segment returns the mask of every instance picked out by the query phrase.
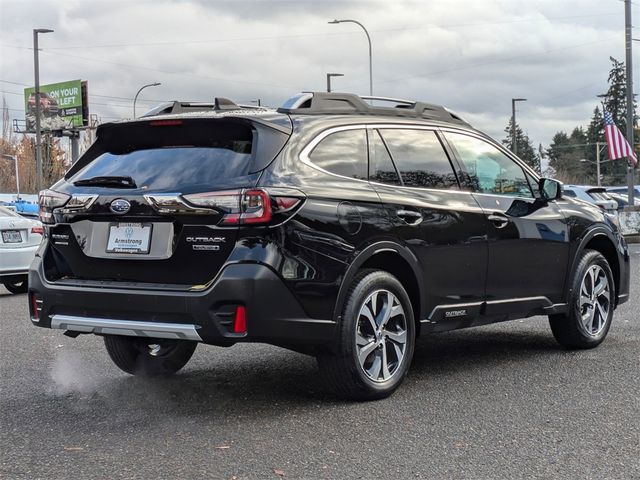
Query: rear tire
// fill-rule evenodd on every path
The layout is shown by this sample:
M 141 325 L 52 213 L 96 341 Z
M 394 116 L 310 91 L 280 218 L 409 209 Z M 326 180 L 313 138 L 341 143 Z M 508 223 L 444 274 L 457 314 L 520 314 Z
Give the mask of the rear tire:
M 111 359 L 121 370 L 132 375 L 151 376 L 166 376 L 174 374 L 187 364 L 196 349 L 197 342 L 182 340 L 155 339 L 112 335 L 108 335 L 103 337 L 106 349 Z
M 595 250 L 584 250 L 573 276 L 571 285 L 572 291 L 567 314 L 550 315 L 549 320 L 552 332 L 557 341 L 566 348 L 575 349 L 587 349 L 596 347 L 605 339 L 610 328 L 613 316 L 616 294 L 615 285 L 610 267 L 604 256 Z
M 329 386 L 341 397 L 354 400 L 373 400 L 385 398 L 392 394 L 402 382 L 407 374 L 413 357 L 416 331 L 412 306 L 409 298 L 401 283 L 387 271 L 363 270 L 355 278 L 349 291 L 338 327 L 339 331 L 335 353 L 317 357 L 321 375 Z
M 4 284 L 5 288 L 12 294 L 20 294 L 27 293 L 28 289 L 28 282 L 26 278 L 24 280 L 20 281 L 9 282 Z

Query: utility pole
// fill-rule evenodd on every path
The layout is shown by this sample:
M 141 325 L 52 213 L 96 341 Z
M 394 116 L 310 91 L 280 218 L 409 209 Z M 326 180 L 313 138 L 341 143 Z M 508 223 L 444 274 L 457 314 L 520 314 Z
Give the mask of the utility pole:
M 631 0 L 625 0 L 625 41 L 626 59 L 625 63 L 626 71 L 626 92 L 627 114 L 626 126 L 627 130 L 627 141 L 632 149 L 634 145 L 634 100 L 633 89 L 632 66 L 632 21 Z M 634 205 L 634 166 L 630 158 L 628 160 L 628 205 Z
M 17 156 L 8 154 L 1 154 L 2 158 L 9 160 L 13 162 L 14 162 L 15 170 L 16 182 L 17 200 L 20 200 L 20 189 L 19 174 L 18 161 Z
M 42 189 L 42 149 L 41 126 L 40 84 L 39 83 L 39 60 L 38 37 L 38 33 L 50 33 L 54 30 L 46 29 L 33 29 L 34 66 L 35 88 L 35 111 L 36 117 L 35 121 L 36 139 L 36 185 L 38 192 Z
M 600 152 L 601 154 L 600 147 L 600 142 L 596 142 L 596 160 L 597 180 L 597 186 L 600 187 L 601 185 L 600 161 Z
M 518 154 L 517 149 L 517 139 L 516 118 L 516 102 L 520 102 L 527 101 L 527 99 L 521 98 L 512 98 L 512 152 L 516 155 Z
M 79 156 L 79 146 L 80 130 L 74 128 L 71 131 L 69 136 L 71 145 L 71 153 L 72 163 L 74 163 L 78 160 Z

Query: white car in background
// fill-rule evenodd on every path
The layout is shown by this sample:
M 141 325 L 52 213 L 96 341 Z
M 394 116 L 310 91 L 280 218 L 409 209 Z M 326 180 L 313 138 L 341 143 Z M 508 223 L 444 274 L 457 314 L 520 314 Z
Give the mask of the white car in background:
M 26 293 L 28 288 L 27 275 L 29 266 L 42 240 L 43 228 L 39 221 L 26 218 L 0 205 L 0 282 L 12 293 Z
M 569 197 L 580 199 L 596 205 L 606 212 L 614 215 L 617 214 L 618 204 L 607 192 L 606 188 L 602 187 L 597 187 L 574 185 L 563 185 L 563 195 Z

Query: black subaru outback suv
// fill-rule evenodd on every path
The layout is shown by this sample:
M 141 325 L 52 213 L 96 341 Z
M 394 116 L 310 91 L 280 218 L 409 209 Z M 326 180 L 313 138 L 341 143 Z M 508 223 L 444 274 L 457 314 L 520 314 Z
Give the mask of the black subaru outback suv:
M 357 400 L 387 397 L 402 381 L 409 369 L 417 336 L 536 315 L 548 315 L 554 337 L 566 348 L 593 348 L 602 342 L 609 330 L 615 308 L 629 297 L 629 260 L 627 247 L 614 221 L 595 206 L 563 196 L 560 183 L 542 178 L 508 151 L 443 107 L 422 103 L 383 99 L 343 94 L 311 93 L 295 96 L 277 111 L 242 107 L 220 98 L 211 106 L 187 106 L 177 103 L 138 120 L 100 125 L 96 141 L 59 182 L 40 194 L 40 213 L 47 235 L 31 268 L 29 280 L 30 317 L 34 325 L 65 330 L 68 336 L 91 333 L 103 336 L 108 354 L 116 365 L 129 374 L 158 375 L 175 373 L 188 362 L 198 343 L 229 347 L 239 342 L 264 342 L 317 356 L 321 372 L 338 393 Z

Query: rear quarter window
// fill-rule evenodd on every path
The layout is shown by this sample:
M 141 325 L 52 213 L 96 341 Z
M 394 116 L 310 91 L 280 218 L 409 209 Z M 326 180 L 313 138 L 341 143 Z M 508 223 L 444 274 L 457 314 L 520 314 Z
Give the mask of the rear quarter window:
M 328 172 L 346 177 L 367 180 L 368 160 L 366 131 L 363 129 L 352 129 L 348 130 L 338 131 L 330 134 L 321 140 L 313 149 L 309 155 L 309 160 L 316 166 Z

